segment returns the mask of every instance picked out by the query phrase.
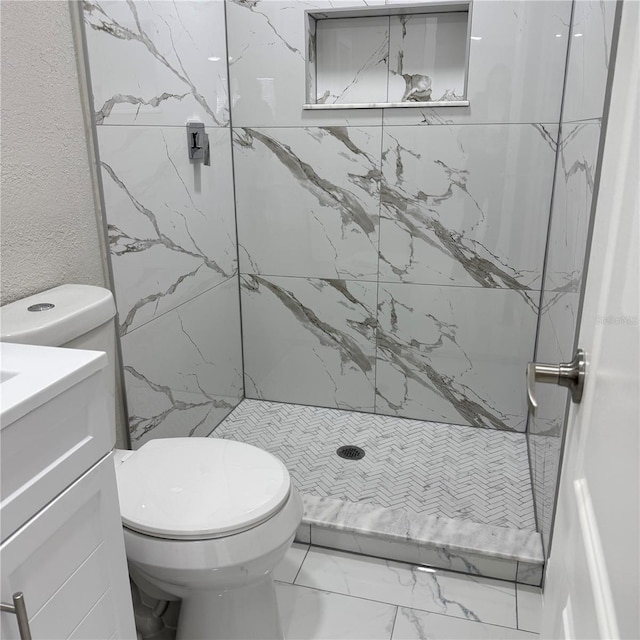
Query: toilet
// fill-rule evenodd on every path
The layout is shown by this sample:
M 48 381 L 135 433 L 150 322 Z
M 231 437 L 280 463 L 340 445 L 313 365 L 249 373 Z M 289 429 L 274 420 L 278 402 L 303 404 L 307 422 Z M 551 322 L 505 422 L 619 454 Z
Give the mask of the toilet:
M 114 459 L 125 544 L 131 579 L 148 595 L 161 600 L 182 600 L 177 632 L 177 640 L 260 639 L 282 638 L 272 573 L 292 543 L 302 517 L 302 501 L 280 459 L 256 447 L 230 440 L 192 437 L 149 440 L 136 451 L 114 450 Z M 0 341 L 105 351 L 110 361 L 104 385 L 113 398 L 115 387 L 115 306 L 110 290 L 87 285 L 63 285 L 0 308 Z

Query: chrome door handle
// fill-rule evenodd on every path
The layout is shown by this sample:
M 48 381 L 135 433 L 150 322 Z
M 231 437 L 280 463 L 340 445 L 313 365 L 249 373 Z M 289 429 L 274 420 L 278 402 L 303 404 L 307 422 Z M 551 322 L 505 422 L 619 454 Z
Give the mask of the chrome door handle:
M 527 391 L 529 408 L 535 416 L 538 406 L 534 396 L 535 382 L 556 384 L 569 388 L 572 401 L 578 404 L 581 400 L 584 386 L 585 370 L 586 363 L 583 349 L 579 349 L 571 362 L 554 365 L 530 362 L 527 366 Z
M 20 640 L 32 640 L 24 597 L 23 592 L 17 592 L 12 595 L 13 604 L 10 604 L 2 602 L 0 604 L 0 611 L 16 614 Z

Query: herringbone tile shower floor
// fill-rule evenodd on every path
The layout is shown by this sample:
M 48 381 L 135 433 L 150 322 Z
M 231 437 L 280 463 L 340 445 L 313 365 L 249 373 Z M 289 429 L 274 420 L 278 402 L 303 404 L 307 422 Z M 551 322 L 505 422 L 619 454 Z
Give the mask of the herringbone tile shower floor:
M 258 446 L 276 455 L 286 464 L 300 492 L 354 502 L 364 502 L 387 508 L 403 508 L 417 513 L 467 519 L 483 524 L 529 530 L 536 530 L 525 434 L 513 433 L 315 407 L 245 399 L 218 427 L 211 436 L 233 439 Z M 336 449 L 345 443 L 364 447 L 367 455 L 360 461 L 343 460 L 335 454 Z

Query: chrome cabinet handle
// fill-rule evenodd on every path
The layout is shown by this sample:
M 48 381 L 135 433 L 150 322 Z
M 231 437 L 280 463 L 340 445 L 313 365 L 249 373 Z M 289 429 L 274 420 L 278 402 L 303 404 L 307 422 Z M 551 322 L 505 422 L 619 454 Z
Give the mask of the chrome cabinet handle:
M 554 365 L 530 362 L 526 367 L 528 404 L 532 414 L 536 414 L 538 404 L 534 396 L 535 382 L 555 384 L 569 388 L 573 402 L 577 403 L 581 401 L 584 386 L 585 370 L 586 363 L 583 349 L 579 349 L 571 362 Z
M 2 602 L 0 604 L 0 611 L 5 612 L 12 613 L 16 615 L 19 632 L 20 636 L 20 640 L 32 640 L 24 597 L 23 592 L 17 592 L 12 595 L 13 604 L 10 604 Z

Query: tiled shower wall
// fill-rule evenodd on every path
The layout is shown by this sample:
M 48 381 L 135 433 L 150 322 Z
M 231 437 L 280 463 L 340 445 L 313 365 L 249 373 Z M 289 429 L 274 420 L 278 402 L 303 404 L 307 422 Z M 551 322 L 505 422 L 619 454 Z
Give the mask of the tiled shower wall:
M 243 393 L 236 243 L 228 95 L 224 6 L 223 1 L 129 2 L 87 0 L 84 4 L 85 28 L 120 331 L 133 447 L 152 437 L 208 435 L 240 400 Z M 211 142 L 211 167 L 190 163 L 187 156 L 185 123 L 192 118 L 204 122 Z
M 549 363 L 566 362 L 572 359 L 576 335 L 592 201 L 612 41 L 616 3 L 612 0 L 581 0 L 575 3 L 568 61 L 566 87 L 561 123 L 560 147 L 556 172 L 546 272 L 544 280 L 536 360 Z M 547 552 L 549 543 L 568 397 L 567 391 L 552 385 L 537 385 L 538 413 L 530 422 L 528 435 L 538 524 Z
M 467 108 L 429 108 L 305 111 L 305 12 L 343 3 L 266 0 L 231 0 L 227 2 L 228 44 L 244 341 L 246 397 L 349 409 L 524 432 L 526 425 L 524 370 L 533 353 L 549 214 L 571 10 L 570 0 L 544 2 L 475 0 L 473 10 Z M 390 39 L 341 43 L 341 55 L 364 61 L 362 69 L 373 69 L 386 55 L 419 72 L 422 52 L 412 39 L 411 17 L 403 37 Z M 367 74 L 355 74 L 349 85 L 353 91 Z M 372 5 L 354 0 L 343 6 Z

